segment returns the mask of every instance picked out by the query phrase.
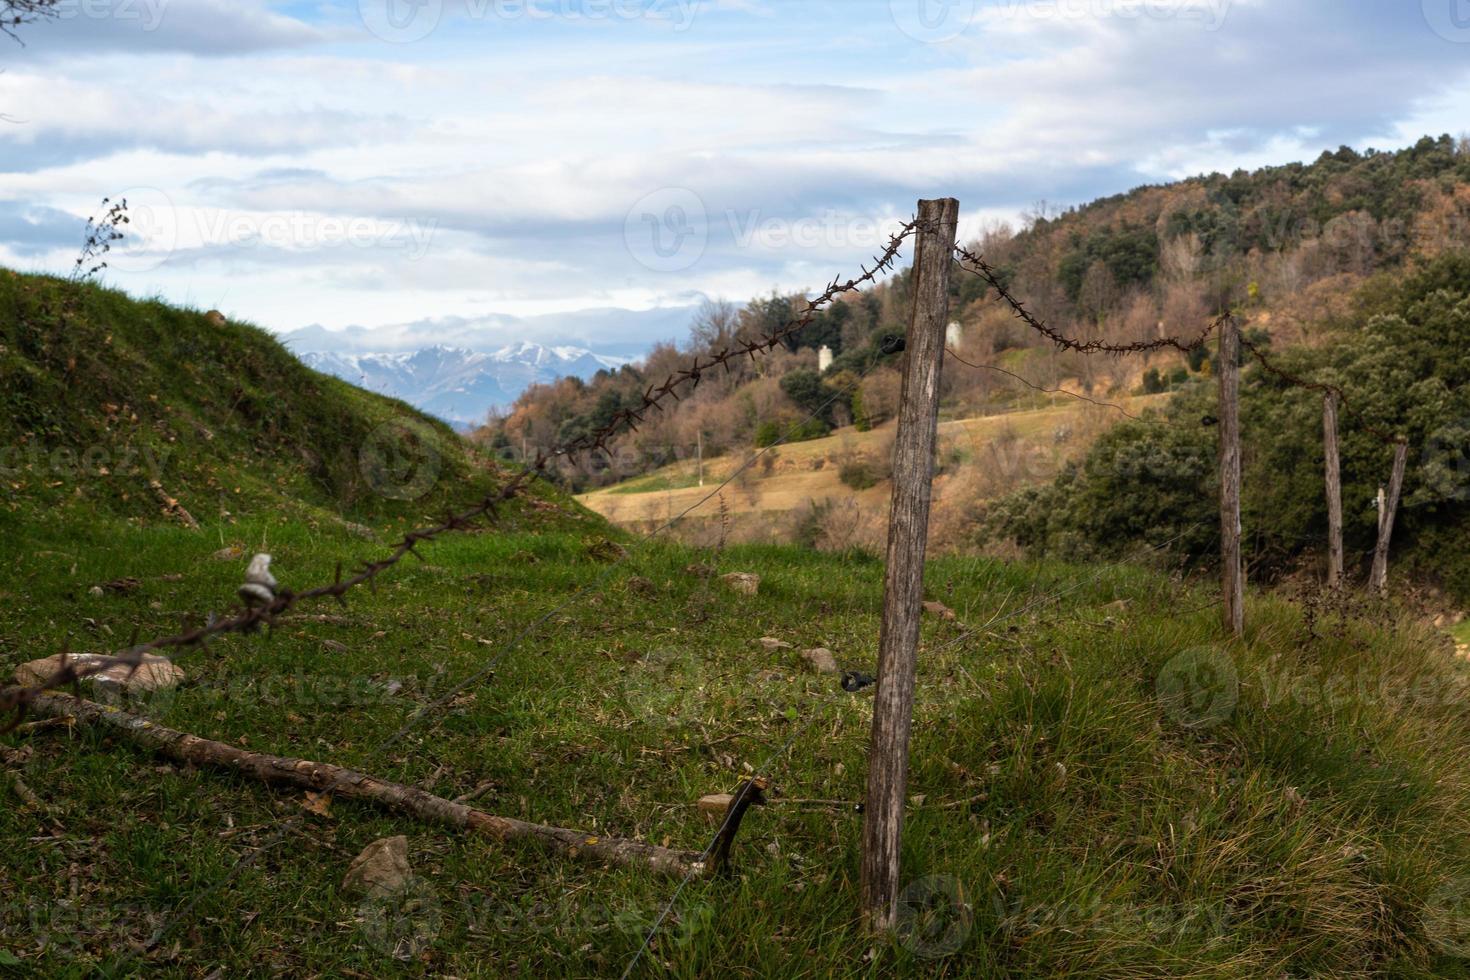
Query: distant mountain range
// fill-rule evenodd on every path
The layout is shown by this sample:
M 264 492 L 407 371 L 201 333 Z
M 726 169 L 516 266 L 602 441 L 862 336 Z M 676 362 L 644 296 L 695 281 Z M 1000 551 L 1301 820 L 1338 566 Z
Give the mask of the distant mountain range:
M 570 376 L 587 379 L 603 368 L 616 368 L 642 358 L 656 343 L 684 335 L 697 307 L 692 305 L 639 311 L 612 308 L 523 317 L 495 314 L 478 317 L 435 317 L 407 323 L 337 329 L 311 325 L 283 335 L 281 339 L 306 365 L 372 391 L 401 399 L 464 430 L 480 425 L 492 409 L 509 407 L 528 386 Z
M 547 346 L 524 340 L 492 352 L 481 352 L 439 344 L 412 351 L 344 353 L 329 351 L 295 351 L 302 361 L 314 369 L 335 376 L 368 390 L 403 400 L 464 430 L 481 424 L 492 409 L 509 407 L 526 387 L 571 376 L 587 379 L 603 369 L 614 369 L 630 362 L 632 358 L 597 354 L 583 348 L 567 346 Z

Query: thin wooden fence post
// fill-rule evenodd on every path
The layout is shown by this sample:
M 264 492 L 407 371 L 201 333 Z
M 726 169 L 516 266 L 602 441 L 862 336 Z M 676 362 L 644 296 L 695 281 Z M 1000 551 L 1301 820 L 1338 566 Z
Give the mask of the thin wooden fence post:
M 1329 557 L 1328 586 L 1335 589 L 1342 587 L 1345 575 L 1344 527 L 1343 518 L 1338 418 L 1338 401 L 1335 392 L 1328 391 L 1324 397 L 1324 419 L 1325 473 L 1329 524 Z
M 870 750 L 860 879 L 862 901 L 868 927 L 879 932 L 894 928 L 900 887 L 900 851 L 907 783 L 909 747 L 937 429 L 941 372 L 959 205 L 955 199 L 920 201 L 914 265 L 914 303 L 906 343 L 906 357 L 893 460 L 891 509 L 878 671 Z
M 1379 532 L 1371 576 L 1372 588 L 1379 593 L 1386 593 L 1388 584 L 1388 568 L 1390 547 L 1406 469 L 1408 448 L 1407 440 L 1400 439 L 1396 444 L 1391 482 L 1386 497 L 1380 489 L 1379 522 Z
M 1241 344 L 1238 322 L 1231 316 L 1226 319 L 1221 331 L 1219 347 L 1221 515 L 1221 554 L 1226 628 L 1238 637 L 1244 635 L 1244 592 L 1245 578 L 1241 541 L 1241 487 L 1242 471 L 1239 387 Z

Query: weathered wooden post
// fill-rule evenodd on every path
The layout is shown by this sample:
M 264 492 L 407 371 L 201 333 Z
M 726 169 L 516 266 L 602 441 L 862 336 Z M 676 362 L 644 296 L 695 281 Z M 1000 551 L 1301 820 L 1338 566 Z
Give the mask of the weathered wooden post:
M 1245 578 L 1241 541 L 1241 486 L 1242 472 L 1239 388 L 1241 344 L 1239 325 L 1234 316 L 1227 316 L 1222 326 L 1219 347 L 1221 514 L 1221 554 L 1226 628 L 1238 637 L 1244 635 L 1244 592 Z
M 861 895 L 868 926 L 877 932 L 893 929 L 900 888 L 900 855 L 908 770 L 908 755 L 923 593 L 923 579 L 934 468 L 941 370 L 948 316 L 948 295 L 956 240 L 959 203 L 953 199 L 919 201 L 917 240 L 914 263 L 914 304 L 906 342 L 906 360 L 894 449 L 890 524 L 878 672 L 870 750 L 861 869 Z
M 1379 507 L 1379 532 L 1371 577 L 1372 588 L 1379 593 L 1386 593 L 1388 584 L 1388 566 L 1391 541 L 1406 469 L 1408 446 L 1407 440 L 1401 438 L 1396 444 L 1391 482 L 1386 496 L 1380 488 Z
M 1338 418 L 1338 400 L 1335 392 L 1329 391 L 1324 395 L 1324 436 L 1327 498 L 1329 525 L 1329 554 L 1328 587 L 1335 589 L 1342 587 L 1345 575 L 1345 561 Z

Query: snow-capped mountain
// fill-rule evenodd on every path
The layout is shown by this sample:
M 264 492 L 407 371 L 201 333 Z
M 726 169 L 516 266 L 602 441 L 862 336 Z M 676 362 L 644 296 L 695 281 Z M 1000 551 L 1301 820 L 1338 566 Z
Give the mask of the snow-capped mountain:
M 587 379 L 600 370 L 617 368 L 629 362 L 629 358 L 600 355 L 579 347 L 543 345 L 523 340 L 490 353 L 442 345 L 404 352 L 370 353 L 341 353 L 329 351 L 297 351 L 299 358 L 310 367 L 338 377 L 368 390 L 397 398 L 464 429 L 481 424 L 492 409 L 509 407 L 523 390 L 535 383 L 547 383 L 569 375 Z

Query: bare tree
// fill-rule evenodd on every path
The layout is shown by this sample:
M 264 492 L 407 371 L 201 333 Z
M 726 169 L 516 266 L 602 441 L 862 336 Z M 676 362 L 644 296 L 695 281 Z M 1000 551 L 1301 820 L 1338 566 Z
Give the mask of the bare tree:
M 0 32 L 19 42 L 19 37 L 15 30 L 26 24 L 57 17 L 60 0 L 0 0 Z

